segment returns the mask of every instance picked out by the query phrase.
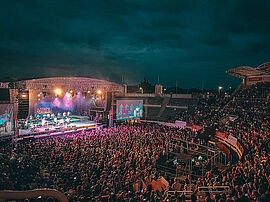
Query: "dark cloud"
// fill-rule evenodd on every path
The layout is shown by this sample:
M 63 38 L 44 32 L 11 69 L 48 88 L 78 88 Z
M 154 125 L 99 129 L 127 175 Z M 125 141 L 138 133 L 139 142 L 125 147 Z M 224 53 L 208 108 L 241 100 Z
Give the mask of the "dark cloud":
M 219 85 L 230 86 L 235 86 L 239 84 L 239 80 L 227 75 L 224 71 L 239 65 L 246 65 L 255 66 L 269 60 L 270 46 L 269 38 L 270 34 L 270 5 L 269 1 L 247 1 L 241 0 L 217 1 L 203 0 L 199 1 L 191 0 L 165 0 L 95 0 L 91 1 L 83 0 L 46 0 L 6 0 L 1 2 L 0 11 L 0 61 L 1 75 L 13 77 L 66 76 L 87 76 L 107 79 L 112 81 L 121 82 L 122 75 L 128 83 L 135 83 L 147 76 L 154 83 L 158 76 L 164 85 L 174 85 L 176 79 L 181 87 L 199 87 L 215 88 Z

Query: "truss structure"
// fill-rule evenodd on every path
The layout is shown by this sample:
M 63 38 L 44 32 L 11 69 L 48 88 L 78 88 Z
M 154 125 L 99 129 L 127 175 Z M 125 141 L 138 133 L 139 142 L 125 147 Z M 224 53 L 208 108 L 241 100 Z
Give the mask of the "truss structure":
M 123 92 L 123 88 L 122 85 L 104 80 L 95 79 L 91 78 L 77 77 L 52 77 L 50 78 L 45 78 L 28 80 L 16 81 L 15 84 L 15 88 L 18 89 L 23 89 L 42 91 L 51 91 L 55 89 L 56 88 L 60 88 L 63 90 L 69 90 L 71 89 L 75 91 L 81 91 L 79 92 L 90 91 L 95 91 L 98 89 L 102 90 L 105 92 Z

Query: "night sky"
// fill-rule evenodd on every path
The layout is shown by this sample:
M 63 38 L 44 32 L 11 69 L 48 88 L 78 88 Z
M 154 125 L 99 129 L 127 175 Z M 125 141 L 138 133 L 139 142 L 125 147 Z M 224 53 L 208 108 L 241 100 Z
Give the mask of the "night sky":
M 105 79 L 121 83 L 123 77 L 125 82 L 129 84 L 136 84 L 145 77 L 150 80 L 153 84 L 157 82 L 157 77 L 160 76 L 160 83 L 166 86 L 174 86 L 177 79 L 178 86 L 183 88 L 202 87 L 216 89 L 218 85 L 235 87 L 240 84 L 240 80 L 226 74 L 226 70 L 242 65 L 246 65 L 255 67 L 269 60 L 270 52 L 270 1 L 231 0 L 227 1 L 211 0 L 207 1 L 179 0 L 84 0 L 0 0 L 0 59 L 1 77 L 29 78 L 55 76 L 82 76 Z

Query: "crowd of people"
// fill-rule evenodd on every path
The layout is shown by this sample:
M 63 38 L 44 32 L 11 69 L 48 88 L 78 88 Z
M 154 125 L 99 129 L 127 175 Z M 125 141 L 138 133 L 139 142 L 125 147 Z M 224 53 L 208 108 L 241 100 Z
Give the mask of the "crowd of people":
M 56 189 L 66 194 L 70 200 L 80 201 L 101 200 L 123 200 L 132 199 L 136 201 L 147 200 L 160 200 L 164 199 L 164 192 L 154 191 L 147 189 L 135 191 L 134 186 L 135 183 L 148 180 L 152 181 L 167 175 L 156 170 L 156 162 L 160 154 L 164 155 L 167 141 L 173 141 L 175 137 L 180 137 L 193 142 L 196 134 L 190 130 L 182 130 L 154 124 L 141 124 L 131 125 L 121 125 L 107 129 L 97 130 L 90 132 L 81 132 L 53 138 L 46 138 L 24 142 L 18 142 L 14 148 L 10 146 L 5 146 L 0 148 L 0 175 L 0 189 L 23 190 L 29 190 L 39 188 L 51 188 Z
M 269 96 L 270 92 L 270 82 L 259 82 L 259 83 L 251 85 L 248 86 L 244 88 L 240 88 L 237 94 L 237 97 L 240 98 L 254 99 L 267 98 Z
M 201 99 L 200 103 L 192 113 L 183 113 L 181 117 L 184 120 L 191 123 L 206 126 L 213 126 L 220 131 L 237 138 L 240 143 L 245 149 L 245 151 L 240 161 L 234 165 L 221 176 L 219 178 L 218 184 L 225 185 L 230 185 L 232 192 L 229 198 L 234 200 L 241 199 L 251 200 L 268 199 L 270 200 L 270 161 L 269 156 L 270 146 L 269 142 L 270 124 L 270 103 L 269 101 L 270 85 L 269 81 L 264 83 L 260 83 L 245 87 L 241 87 L 235 94 L 231 95 L 228 101 L 228 95 L 224 93 L 214 96 L 214 103 L 212 98 Z M 233 121 L 221 122 L 225 117 L 234 117 Z
M 156 164 L 161 155 L 165 155 L 166 149 L 166 142 L 175 141 L 172 137 L 180 137 L 189 141 L 197 141 L 197 134 L 189 130 L 182 130 L 154 124 L 141 124 L 131 125 L 122 125 L 106 129 L 89 132 L 77 133 L 55 138 L 47 138 L 25 142 L 19 142 L 14 146 L 8 145 L 0 147 L 0 189 L 24 190 L 47 187 L 56 189 L 64 193 L 72 201 L 118 201 L 125 200 L 142 201 L 160 201 L 165 199 L 164 191 L 155 191 L 148 187 L 139 191 L 134 191 L 134 184 L 146 179 L 157 180 L 162 176 L 170 182 L 170 190 L 173 189 L 174 181 L 167 178 L 165 173 L 157 169 Z M 240 160 L 222 172 L 214 173 L 210 171 L 204 176 L 200 178 L 194 178 L 187 180 L 186 184 L 192 184 L 196 187 L 201 186 L 223 185 L 230 187 L 230 191 L 225 194 L 215 195 L 215 199 L 206 196 L 207 201 L 266 200 L 270 197 L 270 164 L 269 154 L 270 146 L 269 142 L 270 124 L 270 107 L 266 93 L 270 83 L 261 83 L 247 88 L 243 87 L 234 94 L 230 95 L 223 93 L 201 99 L 196 109 L 179 115 L 182 119 L 190 123 L 205 126 L 211 126 L 226 134 L 235 136 L 245 150 Z M 173 201 L 180 201 L 185 199 L 184 195 L 177 195 L 166 199 Z M 225 123 L 221 121 L 224 117 L 233 116 L 237 118 Z M 192 195 L 192 200 L 196 201 L 196 196 Z

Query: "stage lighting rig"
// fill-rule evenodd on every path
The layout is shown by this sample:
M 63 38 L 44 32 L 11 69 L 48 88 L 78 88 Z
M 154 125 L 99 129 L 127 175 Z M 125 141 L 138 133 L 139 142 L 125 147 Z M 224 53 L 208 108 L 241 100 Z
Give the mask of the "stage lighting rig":
M 72 96 L 70 97 L 73 97 L 75 93 L 74 92 L 72 89 L 68 91 L 70 92 L 68 93 Z
M 66 95 L 67 98 L 69 98 L 73 95 L 72 94 L 67 92 Z
M 97 90 L 97 94 L 100 95 L 102 94 L 102 91 L 101 90 Z
M 54 91 L 56 95 L 61 95 L 62 92 L 61 89 L 55 89 L 55 91 Z

